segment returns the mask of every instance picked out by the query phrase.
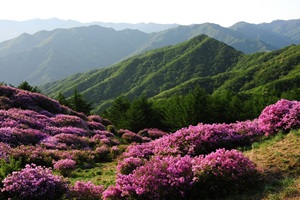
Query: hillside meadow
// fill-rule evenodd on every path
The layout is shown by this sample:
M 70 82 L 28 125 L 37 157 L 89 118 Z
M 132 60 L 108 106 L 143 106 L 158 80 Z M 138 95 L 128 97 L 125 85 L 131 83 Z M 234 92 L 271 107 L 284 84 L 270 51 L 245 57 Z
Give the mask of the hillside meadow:
M 87 115 L 72 110 L 56 101 L 41 94 L 1 85 L 0 90 L 0 151 L 1 165 L 0 172 L 1 188 L 0 199 L 108 199 L 231 199 L 296 199 L 300 197 L 299 163 L 300 155 L 299 149 L 300 107 L 300 101 L 282 99 L 264 108 L 258 117 L 252 120 L 239 121 L 232 123 L 201 123 L 181 128 L 173 132 L 166 132 L 152 128 L 144 129 L 136 132 L 126 129 L 117 129 L 109 120 L 97 115 Z

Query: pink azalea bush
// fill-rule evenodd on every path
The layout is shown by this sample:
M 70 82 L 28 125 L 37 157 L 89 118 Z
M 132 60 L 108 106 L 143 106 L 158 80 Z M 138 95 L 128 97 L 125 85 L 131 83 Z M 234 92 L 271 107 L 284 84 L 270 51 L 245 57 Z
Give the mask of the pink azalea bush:
M 12 107 L 16 107 L 24 109 L 33 110 L 37 112 L 43 111 L 44 110 L 48 111 L 53 114 L 54 114 L 62 112 L 68 112 L 69 110 L 61 106 L 58 101 L 54 100 L 51 99 L 41 94 L 19 89 L 7 86 L 1 85 L 0 88 L 0 95 L 6 97 L 7 97 L 11 100 L 10 105 Z
M 180 199 L 185 197 L 191 186 L 190 184 L 193 180 L 192 165 L 192 160 L 194 159 L 189 156 L 182 157 L 178 156 L 177 157 L 169 156 L 165 157 L 159 156 L 155 156 L 150 160 L 143 165 L 138 168 L 131 173 L 127 175 L 118 174 L 118 176 L 115 187 L 110 187 L 103 193 L 104 199 Z
M 69 176 L 74 169 L 76 169 L 76 162 L 74 160 L 70 159 L 62 159 L 57 161 L 55 161 L 53 166 L 55 170 L 59 171 L 63 176 Z
M 86 148 L 90 145 L 88 145 L 89 140 L 86 138 L 78 136 L 72 134 L 68 134 L 62 133 L 54 136 L 54 137 L 58 142 L 59 143 L 63 143 L 67 145 L 70 149 L 79 149 Z
M 123 174 L 127 175 L 133 172 L 133 170 L 134 170 L 138 167 L 142 165 L 143 165 L 144 161 L 140 158 L 136 157 L 128 157 L 130 158 L 126 158 L 119 162 L 118 161 L 117 170 L 119 174 Z
M 0 142 L 2 142 L 13 145 L 13 146 L 17 146 L 22 144 L 27 145 L 34 145 L 36 144 L 43 139 L 47 137 L 48 136 L 44 133 L 38 130 L 32 129 L 22 129 L 18 128 L 2 127 L 4 128 L 0 128 Z
M 95 158 L 98 160 L 96 161 L 104 162 L 102 161 L 107 161 L 111 160 L 110 155 L 110 148 L 108 146 L 104 145 L 101 146 L 96 148 L 94 152 L 95 154 Z
M 68 115 L 62 114 L 58 114 L 52 119 L 54 122 L 56 126 L 70 126 L 79 128 L 83 128 L 86 129 L 87 127 L 87 125 L 85 121 L 79 117 L 77 116 Z
M 194 176 L 192 185 L 195 185 L 193 195 L 207 196 L 212 197 L 216 196 L 220 196 L 224 194 L 228 194 L 235 191 L 239 191 L 249 187 L 259 180 L 259 173 L 254 164 L 250 159 L 246 157 L 240 152 L 234 149 L 232 150 L 219 149 L 209 154 L 203 158 L 195 162 L 192 169 Z
M 0 142 L 0 159 L 2 159 L 7 160 L 10 154 L 11 154 L 11 150 L 12 150 L 10 146 L 11 145 L 5 144 L 7 143 Z
M 270 135 L 274 134 L 280 130 L 284 130 L 285 131 L 289 130 L 293 128 L 300 128 L 300 102 L 298 101 L 291 101 L 283 99 L 276 103 L 268 106 L 264 109 L 258 119 L 259 120 L 260 128 L 267 134 L 265 135 Z
M 90 130 L 105 130 L 105 126 L 101 123 L 100 122 L 90 121 L 92 122 L 87 122 L 87 125 Z
M 148 143 L 139 144 L 131 145 L 123 155 L 125 157 L 139 157 L 144 158 L 148 157 L 152 155 L 188 155 L 195 156 L 208 153 L 215 150 L 219 148 L 224 148 L 231 149 L 250 144 L 264 133 L 259 129 L 259 124 L 255 120 L 253 121 L 238 122 L 233 124 L 199 124 L 196 126 L 190 126 L 186 128 L 181 129 L 172 134 L 163 137 Z
M 112 146 L 110 150 L 110 154 L 112 158 L 117 158 L 117 156 L 121 154 L 121 149 L 117 146 Z
M 71 186 L 66 196 L 67 199 L 86 200 L 97 200 L 101 199 L 103 191 L 104 191 L 104 187 L 101 185 L 98 186 L 93 184 L 91 181 L 86 182 L 82 181 L 76 181 L 74 185 L 75 186 Z
M 27 199 L 36 200 L 43 199 L 47 200 L 58 199 L 67 191 L 67 185 L 63 178 L 59 176 L 53 174 L 51 169 L 35 165 L 34 163 L 30 165 L 26 165 L 25 168 L 20 171 L 14 172 L 6 177 L 3 181 L 3 189 L 1 190 L 6 198 L 19 199 Z
M 138 132 L 138 135 L 141 135 L 142 137 L 146 137 L 150 138 L 154 140 L 155 139 L 157 139 L 166 135 L 167 135 L 169 134 L 165 132 L 158 129 L 152 128 L 150 129 L 144 129 Z
M 131 142 L 141 143 L 143 142 L 143 138 L 137 134 L 129 130 L 121 130 L 125 133 L 122 133 L 122 136 L 121 136 L 123 140 L 127 143 L 133 143 Z
M 224 194 L 224 191 L 229 192 L 237 190 L 241 190 L 254 183 L 258 178 L 258 172 L 254 164 L 240 152 L 236 150 L 230 150 L 220 149 L 214 152 L 205 156 L 192 157 L 188 155 L 184 156 L 154 156 L 142 166 L 140 166 L 128 174 L 118 174 L 116 185 L 108 188 L 103 194 L 104 199 L 190 199 L 200 199 L 209 197 L 213 197 Z

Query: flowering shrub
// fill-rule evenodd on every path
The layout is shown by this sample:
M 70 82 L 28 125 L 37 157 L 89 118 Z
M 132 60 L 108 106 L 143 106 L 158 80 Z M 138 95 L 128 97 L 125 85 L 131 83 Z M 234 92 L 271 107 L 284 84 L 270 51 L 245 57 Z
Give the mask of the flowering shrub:
M 83 137 L 75 136 L 77 135 L 70 134 L 60 133 L 62 134 L 55 135 L 54 138 L 60 143 L 65 143 L 69 148 L 74 149 L 79 149 L 88 147 L 88 139 Z
M 52 119 L 56 125 L 57 126 L 63 127 L 64 126 L 70 126 L 79 128 L 83 128 L 86 129 L 87 127 L 87 126 L 86 122 L 81 119 L 80 117 L 76 116 L 62 114 L 58 114 Z
M 206 156 L 201 155 L 194 158 L 188 155 L 184 156 L 154 156 L 149 161 L 145 161 L 145 164 L 138 167 L 134 170 L 126 174 L 119 174 L 115 187 L 111 187 L 103 193 L 104 199 L 195 199 L 212 198 L 225 193 L 241 190 L 250 186 L 258 180 L 258 172 L 254 164 L 240 152 L 236 150 L 230 150 L 220 149 Z M 131 163 L 140 164 L 138 159 L 130 158 L 117 166 L 120 172 L 127 163 L 129 167 Z
M 115 186 L 109 186 L 103 193 L 102 195 L 104 200 L 121 200 L 122 198 L 122 191 L 118 188 Z
M 139 133 L 138 134 L 144 137 L 148 137 L 152 139 L 157 139 L 166 135 L 167 135 L 169 134 L 165 132 L 158 129 L 154 129 L 154 128 L 152 129 L 146 129 L 139 131 Z
M 268 106 L 264 109 L 259 117 L 259 120 L 260 128 L 268 135 L 274 134 L 280 130 L 289 130 L 293 128 L 299 128 L 300 126 L 300 102 L 296 101 L 291 101 L 282 99 L 276 103 Z
M 30 165 L 26 165 L 25 168 L 18 172 L 14 172 L 6 177 L 3 181 L 4 186 L 2 190 L 5 196 L 9 198 L 16 199 L 30 199 L 34 200 L 43 199 L 49 200 L 54 199 L 58 199 L 65 193 L 67 189 L 67 185 L 65 181 L 59 176 L 53 175 L 52 171 L 48 168 L 45 168 L 40 166 L 36 166 L 34 163 Z
M 124 175 L 119 174 L 116 183 L 116 188 L 122 193 L 118 193 L 113 187 L 112 189 L 117 195 L 121 195 L 122 199 L 177 199 L 184 198 L 188 193 L 190 191 L 191 185 L 190 185 L 193 179 L 192 164 L 193 159 L 189 156 L 180 157 L 180 156 L 175 157 L 169 156 L 165 157 L 159 156 L 155 156 L 143 165 L 139 167 L 134 171 L 130 174 Z M 105 199 L 113 199 L 110 191 L 103 194 Z
M 54 162 L 54 166 L 53 166 L 55 170 L 59 171 L 63 176 L 69 176 L 71 173 L 76 167 L 76 162 L 74 160 L 70 159 L 63 159 L 61 160 L 57 160 L 59 161 Z
M 109 161 L 111 159 L 110 156 L 110 151 L 109 147 L 108 147 L 104 145 L 103 146 L 96 148 L 95 153 L 94 151 L 95 155 L 95 156 L 97 160 L 98 161 Z
M 101 186 L 97 186 L 95 185 L 90 181 L 86 182 L 82 181 L 76 181 L 74 185 L 75 186 L 71 186 L 67 194 L 67 199 L 86 200 L 97 200 L 101 199 L 102 194 L 104 190 L 104 187 L 100 185 Z
M 20 128 L 20 126 L 36 129 L 41 129 L 44 127 L 53 123 L 51 119 L 44 115 L 42 115 L 34 111 L 29 110 L 25 110 L 14 108 L 7 110 L 0 110 L 0 114 L 1 118 L 0 123 L 1 127 L 16 127 Z
M 92 122 L 87 122 L 87 125 L 90 130 L 105 130 L 105 126 L 101 123 L 100 122 L 90 121 Z
M 67 157 L 75 161 L 79 165 L 81 165 L 85 163 L 91 163 L 95 162 L 95 156 L 93 151 L 86 149 L 88 150 L 72 150 L 67 153 L 67 155 L 70 157 Z
M 7 160 L 8 156 L 9 156 L 11 151 L 11 147 L 7 144 L 2 142 L 0 142 L 0 159 L 2 159 Z
M 128 147 L 127 151 L 122 155 L 125 157 L 136 157 L 145 158 L 151 155 L 188 155 L 195 156 L 209 153 L 219 148 L 223 148 L 232 149 L 241 146 L 249 144 L 257 139 L 260 136 L 264 133 L 259 129 L 259 126 L 256 120 L 252 121 L 239 122 L 232 124 L 199 124 L 196 126 L 190 126 L 186 128 L 182 128 L 174 133 L 152 141 L 149 143 L 145 143 L 137 145 L 132 145 Z
M 143 142 L 143 138 L 137 134 L 133 132 L 128 130 L 124 130 L 124 132 L 121 137 L 122 137 L 122 138 L 126 143 L 130 143 L 134 142 L 141 143 Z
M 79 136 L 89 136 L 89 132 L 87 130 L 80 128 L 70 126 L 66 127 L 59 127 L 51 126 L 47 126 L 43 129 L 45 129 L 45 132 L 49 133 L 48 134 L 53 136 L 59 134 L 63 133 L 67 134 L 71 134 Z
M 60 104 L 55 100 L 49 98 L 41 94 L 37 93 L 30 92 L 28 91 L 15 88 L 7 86 L 1 85 L 0 88 L 0 95 L 3 96 L 7 97 L 13 102 L 10 107 L 18 107 L 18 108 L 34 110 L 34 111 L 39 112 L 43 110 L 46 110 L 54 114 L 62 112 L 63 110 Z
M 258 180 L 258 172 L 254 164 L 246 157 L 240 152 L 236 150 L 231 150 L 219 149 L 215 152 L 211 153 L 203 158 L 194 163 L 192 170 L 195 177 L 193 181 L 194 188 L 193 195 L 198 195 L 201 197 L 206 196 L 213 197 L 216 195 L 220 196 L 225 193 L 227 194 L 234 191 L 242 190 L 252 185 Z
M 119 154 L 120 156 L 121 151 L 118 146 L 113 146 L 112 148 L 111 146 L 110 153 L 111 157 L 114 158 L 116 158 Z
M 113 138 L 114 136 L 113 134 L 107 131 L 96 131 L 96 133 L 91 139 L 91 141 L 97 143 L 99 145 L 105 145 L 109 146 L 118 145 L 119 143 L 119 141 Z
M 2 109 L 6 110 L 12 107 L 13 106 L 13 102 L 7 97 L 3 96 L 0 96 L 0 109 Z
M 92 131 L 96 134 L 103 135 L 107 137 L 111 137 L 112 138 L 116 136 L 111 132 L 103 130 L 94 130 Z
M 3 127 L 5 128 L 0 128 L 0 142 L 2 142 L 16 146 L 21 144 L 28 145 L 32 144 L 33 145 L 37 144 L 39 142 L 46 137 L 46 134 L 34 129 L 23 129 L 15 128 Z
M 143 164 L 143 160 L 139 158 L 131 157 L 123 159 L 121 162 L 118 162 L 117 169 L 118 173 L 122 174 L 127 175 L 133 172 L 134 169 L 135 171 L 135 169 Z

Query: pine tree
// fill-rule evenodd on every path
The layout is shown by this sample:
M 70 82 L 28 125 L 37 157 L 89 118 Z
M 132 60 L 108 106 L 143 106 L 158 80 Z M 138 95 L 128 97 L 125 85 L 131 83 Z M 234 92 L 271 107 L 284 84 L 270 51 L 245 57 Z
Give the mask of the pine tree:
M 140 96 L 142 97 L 136 98 L 135 98 L 131 104 L 130 108 L 128 109 L 127 114 L 128 125 L 129 129 L 135 132 L 137 132 L 145 128 L 162 128 L 163 116 L 158 109 L 155 109 L 154 104 L 150 101 L 147 99 L 145 95 Z
M 88 103 L 84 98 L 83 95 L 78 92 L 77 88 L 75 88 L 73 93 L 71 97 L 68 100 L 68 104 L 70 108 L 74 110 L 79 112 L 83 112 L 84 114 L 89 115 L 91 111 L 92 107 L 92 103 Z
M 69 107 L 69 103 L 66 98 L 62 93 L 63 92 L 59 92 L 58 96 L 57 94 L 57 99 L 61 105 L 63 105 Z
M 26 90 L 29 91 L 39 93 L 41 93 L 40 89 L 36 86 L 34 87 L 30 85 L 27 81 L 23 81 L 23 82 L 19 84 L 17 88 L 20 89 Z
M 128 128 L 128 124 L 126 114 L 131 104 L 129 99 L 123 96 L 120 96 L 115 99 L 110 107 L 106 109 L 102 116 L 109 119 L 117 128 L 124 128 L 122 129 Z

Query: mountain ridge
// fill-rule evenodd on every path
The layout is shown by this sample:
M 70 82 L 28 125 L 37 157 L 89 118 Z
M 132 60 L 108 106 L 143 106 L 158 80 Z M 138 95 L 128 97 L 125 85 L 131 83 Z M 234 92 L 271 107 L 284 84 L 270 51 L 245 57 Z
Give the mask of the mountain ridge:
M 80 27 L 65 29 L 57 29 L 50 31 L 41 31 L 32 35 L 25 33 L 14 39 L 0 43 L 0 68 L 3 73 L 0 76 L 0 80 L 10 84 L 17 85 L 23 81 L 27 81 L 34 85 L 38 85 L 43 84 L 61 79 L 76 73 L 82 73 L 92 69 L 108 67 L 118 62 L 149 50 L 177 44 L 190 39 L 198 35 L 205 34 L 229 45 L 247 54 L 259 51 L 272 51 L 277 49 L 284 44 L 291 44 L 289 43 L 284 43 L 286 37 L 292 37 L 289 41 L 298 42 L 295 32 L 300 34 L 300 30 L 297 25 L 300 20 L 292 20 L 291 25 L 287 26 L 290 21 L 276 22 L 276 31 L 271 24 L 253 25 L 249 25 L 255 27 L 252 34 L 248 34 L 212 23 L 198 24 L 187 26 L 180 26 L 159 32 L 149 34 L 138 30 L 128 29 L 117 31 L 112 28 L 107 28 L 96 25 L 85 27 Z M 249 26 L 246 22 L 233 26 L 237 29 L 244 30 L 239 26 Z M 270 40 L 270 44 L 260 39 L 260 35 Z M 273 34 L 274 37 L 268 37 L 267 33 Z M 274 34 L 277 31 L 279 35 Z
M 266 53 L 257 53 L 248 55 L 236 50 L 230 46 L 204 35 L 201 35 L 187 41 L 176 45 L 149 51 L 143 54 L 135 56 L 114 65 L 110 67 L 72 76 L 66 79 L 45 85 L 41 88 L 46 92 L 45 93 L 55 97 L 59 91 L 67 96 L 71 94 L 72 90 L 76 88 L 90 101 L 95 103 L 95 112 L 100 112 L 117 97 L 124 95 L 132 98 L 144 94 L 150 98 L 163 98 L 173 93 L 182 94 L 195 87 L 196 85 L 206 89 L 210 93 L 216 93 L 229 90 L 229 91 L 250 93 L 257 92 L 261 94 L 272 91 L 274 86 L 278 91 L 285 92 L 295 87 L 300 87 L 299 83 L 300 71 L 300 45 L 292 45 L 283 49 Z M 283 84 L 294 82 L 293 84 Z M 257 91 L 259 87 L 262 91 Z
M 99 22 L 96 21 L 94 22 L 83 23 L 78 21 L 72 20 L 64 20 L 56 18 L 44 19 L 40 19 L 36 18 L 38 19 L 33 19 L 24 21 L 6 20 L 0 20 L 0 27 L 2 31 L 0 34 L 0 42 L 12 39 L 19 36 L 24 33 L 33 34 L 37 32 L 45 30 L 50 31 L 56 29 L 63 28 L 65 29 L 79 27 L 85 27 L 93 25 L 98 25 L 103 27 L 112 28 L 116 30 L 133 29 L 137 29 L 147 33 L 156 32 L 177 26 L 177 24 L 169 24 L 147 23 L 139 23 L 135 24 L 127 23 L 121 23 Z

